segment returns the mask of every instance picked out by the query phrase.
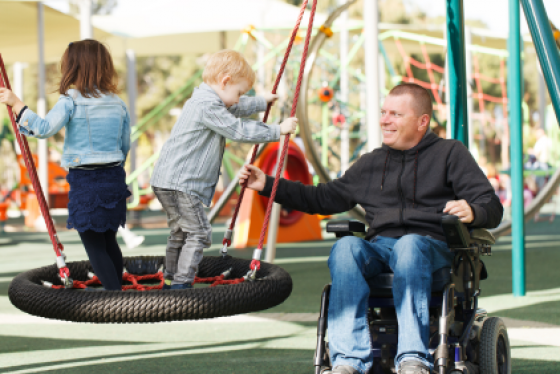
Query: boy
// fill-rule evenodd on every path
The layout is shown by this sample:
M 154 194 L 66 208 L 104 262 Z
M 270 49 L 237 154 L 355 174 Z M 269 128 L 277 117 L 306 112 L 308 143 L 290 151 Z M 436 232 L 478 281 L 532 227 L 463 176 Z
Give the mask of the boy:
M 288 118 L 279 125 L 268 125 L 259 121 L 242 118 L 267 109 L 267 104 L 275 101 L 279 96 L 268 92 L 261 97 L 254 98 L 243 96 L 254 84 L 255 74 L 245 59 L 237 51 L 223 50 L 211 56 L 205 67 L 203 74 L 203 83 L 194 91 L 191 97 L 185 104 L 182 112 L 162 150 L 160 157 L 155 166 L 151 181 L 154 192 L 167 214 L 168 225 L 171 231 L 166 248 L 166 264 L 164 289 L 190 289 L 203 254 L 203 250 L 211 245 L 211 226 L 201 205 L 210 205 L 220 173 L 220 167 L 225 146 L 226 138 L 240 142 L 257 143 L 278 141 L 281 135 L 296 132 L 297 118 Z

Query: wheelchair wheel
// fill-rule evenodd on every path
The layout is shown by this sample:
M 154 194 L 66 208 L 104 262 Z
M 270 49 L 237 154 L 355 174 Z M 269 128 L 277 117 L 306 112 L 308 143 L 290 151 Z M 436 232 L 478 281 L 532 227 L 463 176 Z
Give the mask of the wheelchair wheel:
M 490 317 L 484 321 L 481 333 L 479 349 L 480 365 L 480 374 L 511 374 L 511 356 L 510 345 L 506 327 L 502 319 L 497 317 Z

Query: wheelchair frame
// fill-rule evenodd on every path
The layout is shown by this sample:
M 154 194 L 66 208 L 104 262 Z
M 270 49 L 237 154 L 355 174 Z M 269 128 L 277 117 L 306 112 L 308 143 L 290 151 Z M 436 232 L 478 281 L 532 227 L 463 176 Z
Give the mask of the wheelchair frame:
M 511 359 L 510 346 L 505 325 L 499 317 L 488 317 L 486 310 L 478 308 L 478 298 L 480 294 L 479 282 L 488 276 L 480 256 L 491 256 L 491 245 L 496 242 L 491 233 L 484 229 L 475 229 L 471 231 L 455 216 L 448 215 L 442 218 L 442 227 L 448 246 L 455 255 L 451 269 L 447 268 L 439 269 L 440 274 L 450 270 L 450 277 L 444 285 L 441 298 L 433 297 L 430 303 L 430 351 L 434 359 L 434 370 L 439 374 L 511 374 Z M 387 297 L 372 297 L 370 294 L 368 316 L 374 361 L 370 374 L 395 373 L 394 360 L 398 338 L 398 327 L 392 294 Z M 330 284 L 324 287 L 321 299 L 321 307 L 317 330 L 317 345 L 314 357 L 315 374 L 319 374 L 322 370 L 330 368 L 330 359 L 325 340 L 327 325 Z M 339 238 L 352 235 L 356 232 L 365 232 L 365 225 L 359 221 L 328 221 L 327 232 L 332 232 Z M 438 296 L 438 291 L 432 291 L 432 296 Z

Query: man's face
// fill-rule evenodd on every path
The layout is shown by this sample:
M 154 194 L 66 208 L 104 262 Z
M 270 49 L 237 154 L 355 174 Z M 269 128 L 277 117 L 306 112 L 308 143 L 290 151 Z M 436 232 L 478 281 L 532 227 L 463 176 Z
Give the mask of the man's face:
M 381 110 L 380 124 L 383 137 L 383 143 L 396 150 L 407 150 L 417 145 L 425 134 L 429 121 L 428 114 L 420 116 L 415 112 L 412 95 L 404 94 L 397 96 L 391 95 L 387 96 Z

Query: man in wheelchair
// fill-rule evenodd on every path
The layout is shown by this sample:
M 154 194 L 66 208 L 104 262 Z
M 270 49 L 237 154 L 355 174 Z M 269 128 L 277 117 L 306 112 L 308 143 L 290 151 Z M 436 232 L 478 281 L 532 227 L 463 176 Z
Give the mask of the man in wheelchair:
M 477 314 L 478 281 L 483 270 L 478 257 L 489 242 L 477 241 L 478 248 L 470 241 L 468 232 L 457 226 L 463 223 L 469 228 L 495 228 L 502 218 L 503 208 L 491 185 L 465 146 L 460 141 L 441 139 L 428 129 L 432 113 L 432 101 L 429 92 L 417 84 L 401 83 L 391 90 L 382 107 L 380 124 L 383 136 L 383 146 L 363 155 L 339 179 L 315 186 L 306 186 L 298 182 L 280 180 L 275 200 L 284 206 L 311 214 L 329 215 L 348 211 L 359 204 L 364 208 L 369 228 L 364 239 L 352 236 L 350 232 L 359 222 L 342 223 L 343 229 L 333 230 L 347 232 L 332 248 L 328 263 L 332 281 L 331 291 L 323 294 L 324 309 L 319 320 L 327 314 L 329 356 L 320 348 L 324 337 L 319 329 L 319 347 L 316 353 L 316 365 L 332 367 L 332 374 L 360 374 L 397 371 L 402 374 L 428 374 L 435 370 L 443 374 L 455 369 L 457 373 L 478 373 L 478 369 L 463 363 L 481 361 L 469 340 L 477 330 L 472 324 L 486 316 Z M 239 174 L 241 182 L 265 196 L 270 196 L 274 179 L 252 165 L 247 165 Z M 447 236 L 458 238 L 463 251 L 451 251 L 442 228 L 442 216 L 452 216 Z M 373 280 L 390 272 L 388 294 L 383 299 L 382 285 L 371 284 Z M 460 288 L 449 281 L 451 267 L 464 281 Z M 432 307 L 437 303 L 431 292 L 438 291 L 440 295 L 436 313 Z M 435 279 L 439 271 L 448 282 Z M 370 295 L 379 302 L 372 305 Z

